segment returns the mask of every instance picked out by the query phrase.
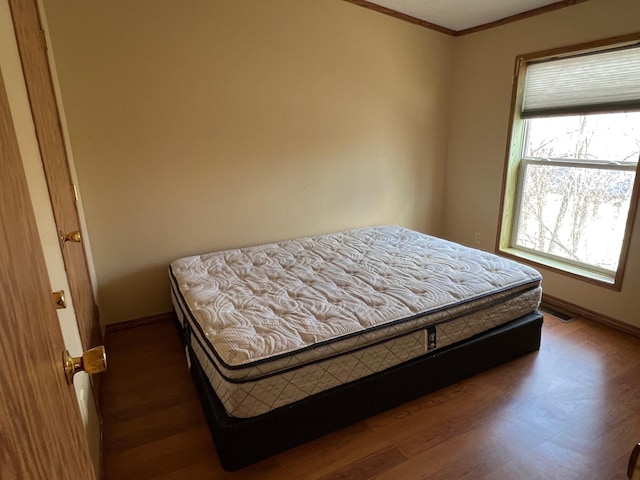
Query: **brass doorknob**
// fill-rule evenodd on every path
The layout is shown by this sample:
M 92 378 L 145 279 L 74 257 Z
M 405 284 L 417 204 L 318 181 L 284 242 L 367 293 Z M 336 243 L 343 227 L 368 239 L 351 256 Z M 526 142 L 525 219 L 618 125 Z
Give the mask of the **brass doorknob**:
M 61 243 L 66 242 L 76 242 L 78 243 L 82 241 L 81 234 L 79 231 L 73 231 L 68 233 L 64 233 L 60 230 L 59 235 Z
M 66 380 L 70 386 L 73 382 L 73 376 L 80 371 L 84 371 L 89 374 L 103 373 L 107 368 L 107 360 L 105 347 L 101 345 L 85 351 L 81 357 L 72 357 L 66 349 L 63 353 L 63 363 Z

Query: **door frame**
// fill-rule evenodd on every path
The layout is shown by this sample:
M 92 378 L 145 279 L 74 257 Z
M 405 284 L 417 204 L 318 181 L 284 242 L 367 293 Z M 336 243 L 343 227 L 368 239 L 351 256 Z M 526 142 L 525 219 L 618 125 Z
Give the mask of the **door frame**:
M 0 244 L 0 308 L 0 327 L 3 333 L 0 337 L 0 386 L 2 390 L 0 397 L 0 471 L 7 480 L 25 478 L 37 480 L 54 478 L 62 480 L 95 479 L 95 472 L 90 458 L 87 439 L 73 387 L 66 384 L 61 356 L 64 345 L 52 297 L 48 275 L 10 107 L 0 65 L 0 197 L 0 224 L 3 240 Z
M 102 334 L 86 248 L 87 234 L 83 227 L 78 209 L 77 185 L 73 181 L 58 102 L 54 85 L 40 9 L 37 0 L 8 0 L 10 8 L 34 123 L 57 230 L 62 233 L 77 231 L 81 232 L 82 243 L 62 242 L 61 249 L 76 314 L 81 340 L 85 350 L 102 343 Z M 96 379 L 94 393 L 97 399 L 100 390 Z
M 21 58 L 19 52 L 11 13 L 9 0 L 0 0 L 0 66 L 3 71 L 10 111 L 17 139 L 32 205 L 34 210 L 41 248 L 44 254 L 50 290 L 64 290 L 67 304 L 65 309 L 57 310 L 58 325 L 62 331 L 64 346 L 74 356 L 80 356 L 84 350 L 77 323 L 74 300 L 70 294 L 68 277 L 57 237 L 57 231 L 37 136 L 32 113 L 34 107 L 29 100 Z M 99 399 L 95 389 L 98 382 L 93 382 L 91 377 L 82 372 L 75 376 L 74 383 L 75 394 L 82 416 L 91 457 L 97 472 L 101 470 L 102 460 L 102 422 L 98 408 Z M 56 121 L 54 128 L 59 128 Z M 94 380 L 101 376 L 94 376 Z

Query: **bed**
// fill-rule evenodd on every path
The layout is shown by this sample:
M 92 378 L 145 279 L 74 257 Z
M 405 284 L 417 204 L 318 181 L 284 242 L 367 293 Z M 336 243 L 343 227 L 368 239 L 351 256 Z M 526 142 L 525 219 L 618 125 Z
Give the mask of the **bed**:
M 180 258 L 171 263 L 169 270 L 172 299 L 190 367 L 223 468 L 232 471 L 377 413 L 539 348 L 542 316 L 537 310 L 541 297 L 541 275 L 532 268 L 491 254 L 397 226 L 377 226 Z

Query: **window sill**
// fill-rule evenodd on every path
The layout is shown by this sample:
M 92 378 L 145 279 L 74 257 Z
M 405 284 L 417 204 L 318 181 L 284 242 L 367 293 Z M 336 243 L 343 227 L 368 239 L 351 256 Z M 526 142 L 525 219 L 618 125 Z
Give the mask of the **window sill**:
M 538 255 L 534 253 L 514 248 L 500 248 L 499 252 L 513 258 L 536 267 L 546 268 L 560 274 L 566 275 L 581 280 L 611 289 L 618 290 L 620 289 L 615 277 L 592 271 L 545 257 Z

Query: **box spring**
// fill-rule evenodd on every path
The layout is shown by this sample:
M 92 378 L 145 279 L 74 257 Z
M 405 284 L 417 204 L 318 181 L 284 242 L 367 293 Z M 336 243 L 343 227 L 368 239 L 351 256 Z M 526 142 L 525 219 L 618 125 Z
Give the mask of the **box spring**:
M 395 226 L 373 227 L 187 257 L 172 262 L 169 270 L 172 298 L 191 369 L 223 468 L 235 470 L 539 348 L 542 316 L 537 310 L 541 295 L 541 275 L 530 267 L 484 252 Z
M 229 417 L 208 381 L 197 359 L 189 347 L 190 368 L 223 468 L 230 471 L 238 469 L 411 400 L 520 356 L 539 349 L 543 315 L 536 311 L 463 341 L 386 370 L 314 395 L 255 417 L 247 418 Z

